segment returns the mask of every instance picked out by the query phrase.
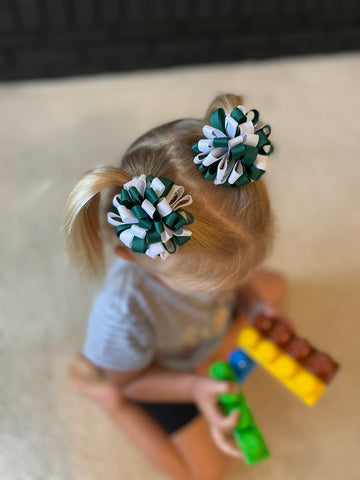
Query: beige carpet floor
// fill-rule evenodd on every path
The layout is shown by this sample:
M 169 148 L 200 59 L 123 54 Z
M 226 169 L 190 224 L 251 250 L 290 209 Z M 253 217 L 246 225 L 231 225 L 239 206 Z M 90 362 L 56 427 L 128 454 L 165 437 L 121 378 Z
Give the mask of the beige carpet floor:
M 72 357 L 81 347 L 92 297 L 98 286 L 82 280 L 64 259 L 60 227 L 64 202 L 72 186 L 84 171 L 97 165 L 115 163 L 130 141 L 153 125 L 179 117 L 200 116 L 214 95 L 224 90 L 246 95 L 246 106 L 259 108 L 264 119 L 271 123 L 278 152 L 272 156 L 266 177 L 278 221 L 277 245 L 267 264 L 285 273 L 291 283 L 288 311 L 296 323 L 299 332 L 340 361 L 342 368 L 337 378 L 314 408 L 310 409 L 260 369 L 246 382 L 245 391 L 272 451 L 271 459 L 250 469 L 235 461 L 227 480 L 356 480 L 360 479 L 360 393 L 359 376 L 360 196 L 359 115 L 360 56 L 356 53 L 214 66 L 52 81 L 0 85 L 0 209 L 1 213 L 0 286 L 0 479 L 5 480 L 146 480 L 163 479 L 95 406 L 71 391 L 64 380 L 64 372 Z

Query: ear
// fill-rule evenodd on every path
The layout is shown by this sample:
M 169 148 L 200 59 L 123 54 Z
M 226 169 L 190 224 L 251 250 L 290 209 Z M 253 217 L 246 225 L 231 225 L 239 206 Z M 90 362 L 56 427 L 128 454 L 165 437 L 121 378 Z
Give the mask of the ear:
M 135 262 L 135 260 L 132 254 L 132 253 L 131 249 L 125 246 L 119 245 L 115 247 L 114 252 L 117 256 L 125 260 Z

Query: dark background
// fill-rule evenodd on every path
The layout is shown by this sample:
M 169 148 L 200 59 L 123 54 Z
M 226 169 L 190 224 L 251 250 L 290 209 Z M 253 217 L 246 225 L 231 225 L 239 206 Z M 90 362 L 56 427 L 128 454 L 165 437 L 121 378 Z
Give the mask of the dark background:
M 292 55 L 354 50 L 360 48 L 360 0 L 354 0 L 191 0 L 0 0 L 0 80 L 52 77 L 164 67 L 178 65 L 234 61 Z

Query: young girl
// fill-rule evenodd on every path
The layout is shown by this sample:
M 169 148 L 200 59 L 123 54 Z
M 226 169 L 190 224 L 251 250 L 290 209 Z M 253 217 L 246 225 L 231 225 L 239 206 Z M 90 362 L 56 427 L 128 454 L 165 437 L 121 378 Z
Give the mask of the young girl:
M 97 402 L 155 465 L 172 478 L 182 480 L 217 480 L 224 477 L 230 456 L 241 457 L 240 451 L 230 442 L 231 431 L 238 421 L 237 413 L 225 417 L 217 408 L 218 393 L 235 390 L 230 383 L 209 379 L 206 368 L 216 359 L 225 357 L 236 344 L 237 333 L 245 321 L 244 313 L 251 317 L 256 309 L 281 309 L 285 294 L 285 283 L 279 275 L 256 270 L 270 250 L 273 238 L 273 219 L 266 188 L 261 177 L 265 170 L 265 161 L 272 148 L 269 138 L 270 126 L 260 127 L 257 110 L 246 112 L 239 96 L 219 95 L 211 104 L 204 120 L 182 119 L 154 128 L 133 143 L 122 158 L 121 168 L 101 167 L 90 171 L 79 181 L 70 195 L 65 208 L 64 234 L 67 251 L 80 269 L 96 274 L 103 270 L 103 241 L 107 228 L 115 244 L 116 260 L 106 277 L 105 284 L 94 304 L 90 317 L 83 355 L 75 359 L 69 370 L 70 380 L 77 389 Z M 105 201 L 100 204 L 100 191 L 108 191 Z

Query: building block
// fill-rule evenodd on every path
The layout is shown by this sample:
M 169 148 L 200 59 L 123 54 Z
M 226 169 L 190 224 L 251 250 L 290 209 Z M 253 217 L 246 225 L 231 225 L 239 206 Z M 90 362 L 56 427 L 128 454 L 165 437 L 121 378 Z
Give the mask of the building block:
M 293 358 L 307 370 L 314 374 L 318 378 L 328 385 L 340 367 L 328 354 L 319 351 L 306 340 L 297 336 L 296 331 L 281 320 L 275 317 L 268 317 L 261 314 L 256 317 L 254 323 L 254 327 L 264 336 Z
M 327 354 L 318 350 L 306 340 L 297 336 L 296 332 L 279 318 L 273 317 L 269 318 L 262 314 L 255 319 L 254 327 L 259 330 L 261 334 L 268 338 L 301 364 L 321 380 L 328 384 L 330 383 L 339 368 L 339 364 L 337 363 Z
M 240 410 L 240 415 L 239 422 L 233 430 L 233 436 L 238 446 L 242 452 L 247 465 L 253 465 L 270 456 L 269 450 L 257 425 L 242 392 L 234 393 L 225 393 L 219 395 L 219 402 L 224 412 L 228 415 L 234 410 Z M 236 375 L 231 366 L 226 362 L 215 362 L 210 368 L 210 376 L 216 379 L 230 381 L 236 381 Z
M 258 330 L 253 327 L 247 327 L 240 333 L 239 340 L 239 346 L 243 348 L 251 357 L 271 373 L 287 387 L 301 398 L 305 402 L 309 405 L 313 405 L 318 399 L 325 389 L 325 383 L 308 370 L 274 343 L 263 336 Z
M 237 383 L 242 384 L 248 376 L 249 376 L 256 366 L 256 362 L 254 362 L 243 350 L 237 349 L 231 352 L 228 358 L 228 361 L 232 368 L 236 378 Z

